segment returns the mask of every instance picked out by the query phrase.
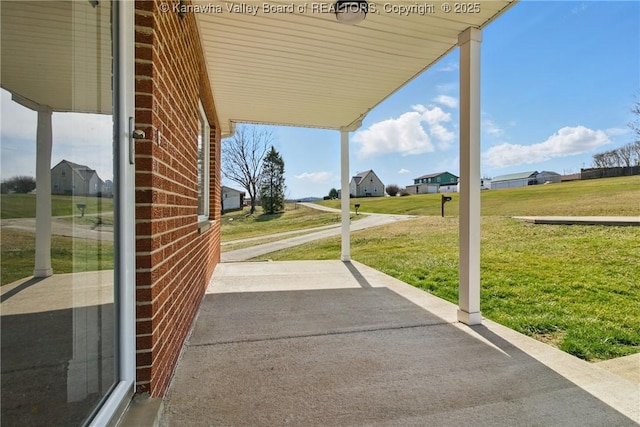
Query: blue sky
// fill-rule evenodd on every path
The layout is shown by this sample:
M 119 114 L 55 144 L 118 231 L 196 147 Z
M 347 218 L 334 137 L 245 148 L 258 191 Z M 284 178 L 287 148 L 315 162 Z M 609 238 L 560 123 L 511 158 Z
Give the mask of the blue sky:
M 533 170 L 551 170 L 562 174 L 579 172 L 580 168 L 592 166 L 592 154 L 621 146 L 632 141 L 632 135 L 627 125 L 633 118 L 630 109 L 640 97 L 640 1 L 574 2 L 522 1 L 484 30 L 481 49 L 482 175 L 487 177 Z M 459 174 L 458 127 L 458 50 L 455 50 L 369 113 L 359 130 L 351 134 L 350 154 L 350 175 L 372 168 L 385 184 L 407 185 L 420 175 L 444 171 Z M 275 137 L 275 146 L 285 160 L 287 197 L 326 196 L 332 187 L 340 188 L 340 135 L 335 131 L 278 127 L 270 127 Z
M 592 165 L 592 154 L 621 146 L 633 140 L 627 124 L 633 119 L 630 109 L 640 98 L 640 1 L 524 1 L 513 7 L 484 30 L 481 52 L 482 175 L 490 177 L 510 173 L 539 170 L 573 173 Z M 444 171 L 459 174 L 458 133 L 458 50 L 453 52 L 371 111 L 358 131 L 351 134 L 350 175 L 372 168 L 385 184 L 409 185 L 417 176 Z M 275 137 L 275 146 L 285 160 L 287 197 L 326 196 L 332 187 L 340 188 L 340 134 L 335 131 L 280 127 L 271 127 Z M 54 138 L 52 166 L 64 158 L 94 167 L 103 179 L 113 179 L 110 152 L 111 117 L 106 116 L 53 113 Z M 5 178 L 19 174 L 35 175 L 35 113 L 12 102 L 9 93 L 0 89 L 1 177 Z M 235 183 L 225 180 L 224 184 L 237 188 Z

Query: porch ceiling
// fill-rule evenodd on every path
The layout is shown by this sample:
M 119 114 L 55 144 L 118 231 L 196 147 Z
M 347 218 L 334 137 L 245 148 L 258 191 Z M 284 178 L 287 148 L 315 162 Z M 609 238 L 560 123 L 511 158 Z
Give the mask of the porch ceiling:
M 440 7 L 445 2 L 422 3 L 413 1 L 369 2 L 376 11 L 370 12 L 362 23 L 352 26 L 337 23 L 334 13 L 314 11 L 312 6 L 322 4 L 327 7 L 335 3 L 331 0 L 326 2 L 293 2 L 295 11 L 291 13 L 264 13 L 263 2 L 213 2 L 223 8 L 223 13 L 197 13 L 211 84 L 223 134 L 231 134 L 235 122 L 274 124 L 335 129 L 355 127 L 371 109 L 456 47 L 459 33 L 469 27 L 483 28 L 512 5 L 514 0 L 481 2 L 478 13 L 444 13 Z M 433 11 L 422 15 L 415 13 L 407 15 L 384 12 L 385 5 L 408 6 L 419 4 L 433 4 Z M 255 5 L 259 11 L 255 16 L 249 13 L 227 12 L 227 6 Z M 267 2 L 271 5 L 291 5 L 291 0 Z M 209 0 L 196 0 L 195 4 L 204 6 L 212 4 Z M 296 9 L 306 3 L 306 13 Z
M 98 2 L 95 7 L 88 1 L 56 2 L 48 1 L 1 1 L 0 6 L 0 24 L 2 39 L 0 54 L 0 86 L 17 96 L 16 100 L 31 107 L 35 104 L 48 107 L 55 111 L 112 114 L 112 64 L 111 1 Z

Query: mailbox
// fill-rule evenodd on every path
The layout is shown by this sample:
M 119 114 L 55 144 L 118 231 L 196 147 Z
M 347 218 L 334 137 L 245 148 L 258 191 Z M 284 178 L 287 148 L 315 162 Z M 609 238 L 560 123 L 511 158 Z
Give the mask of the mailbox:
M 81 211 L 81 217 L 84 217 L 85 210 L 86 208 L 86 204 L 79 203 L 75 206 Z
M 358 215 L 358 209 L 360 208 L 360 204 L 359 203 L 355 203 L 357 204 L 354 204 L 355 210 L 356 215 Z
M 444 207 L 445 203 L 452 200 L 452 197 L 443 195 L 441 197 L 441 216 L 444 217 Z

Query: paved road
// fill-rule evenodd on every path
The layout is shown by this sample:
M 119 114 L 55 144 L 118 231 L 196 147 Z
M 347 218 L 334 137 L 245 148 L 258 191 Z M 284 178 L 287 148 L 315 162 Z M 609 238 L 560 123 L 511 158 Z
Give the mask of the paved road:
M 309 242 L 341 234 L 341 225 L 335 225 L 330 228 L 324 227 L 319 231 L 290 238 L 232 251 L 222 253 L 221 258 L 221 262 L 235 262 L 244 261 L 276 251 L 293 247 Z M 384 225 L 396 222 L 417 218 L 416 216 L 404 215 L 374 214 L 362 214 L 367 216 L 350 224 L 350 231 L 355 231 Z M 332 212 L 340 212 L 340 210 L 326 207 L 310 203 L 302 203 L 302 205 L 315 209 Z M 259 237 L 262 239 L 271 237 L 268 235 Z M 235 242 L 226 242 L 227 245 Z
M 53 235 L 58 235 L 76 238 L 113 241 L 113 225 L 104 225 L 96 227 L 88 225 L 75 224 L 66 220 L 62 219 L 64 217 L 52 217 L 51 231 Z M 36 225 L 36 218 L 16 218 L 14 219 L 4 219 L 0 221 L 0 227 L 5 228 L 27 231 L 35 233 Z

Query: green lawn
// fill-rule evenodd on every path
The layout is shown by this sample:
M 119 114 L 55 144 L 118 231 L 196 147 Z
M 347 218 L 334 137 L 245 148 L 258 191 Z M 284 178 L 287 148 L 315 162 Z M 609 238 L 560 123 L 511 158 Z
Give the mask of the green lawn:
M 305 229 L 334 224 L 340 224 L 341 220 L 340 213 L 322 212 L 299 204 L 287 203 L 283 213 L 269 215 L 263 214 L 262 207 L 257 207 L 255 213 L 250 216 L 248 207 L 241 211 L 235 211 L 224 214 L 222 218 L 221 238 L 223 242 L 278 233 L 288 231 Z M 352 220 L 360 219 L 360 216 L 352 215 Z
M 52 215 L 57 216 L 80 215 L 80 211 L 77 207 L 77 204 L 86 204 L 85 214 L 96 214 L 102 212 L 113 212 L 113 198 L 107 198 L 68 196 L 52 195 Z M 36 215 L 36 195 L 32 194 L 4 194 L 0 196 L 0 219 L 17 218 L 34 218 Z
M 640 227 L 534 225 L 507 218 L 514 215 L 640 215 L 640 176 L 563 183 L 482 192 L 482 211 L 481 294 L 483 315 L 516 330 L 558 347 L 585 360 L 595 361 L 640 352 Z M 362 212 L 374 212 L 424 215 L 418 219 L 352 233 L 351 252 L 354 259 L 454 303 L 458 297 L 458 194 L 452 194 L 454 200 L 446 205 L 446 218 L 440 218 L 440 194 L 397 197 L 353 199 L 351 204 L 360 203 Z M 313 259 L 340 259 L 340 237 L 334 237 L 262 257 L 274 260 Z M 323 205 L 338 207 L 339 201 L 322 201 Z
M 570 182 L 508 189 L 482 191 L 481 196 L 482 216 L 551 215 L 606 215 L 627 216 L 640 215 L 640 176 L 633 176 Z M 429 216 L 439 216 L 441 212 L 441 194 L 430 194 L 399 197 L 360 198 L 351 200 L 351 208 L 356 203 L 361 203 L 360 212 L 407 214 Z M 453 200 L 445 205 L 445 216 L 458 216 L 459 193 L 451 193 Z M 339 208 L 340 204 L 339 200 L 317 202 L 322 205 Z
M 561 349 L 586 360 L 595 361 L 640 352 L 640 236 L 639 227 L 563 226 L 535 225 L 499 217 L 484 217 L 482 221 L 481 298 L 483 315 L 518 331 L 557 346 Z M 351 258 L 456 304 L 458 292 L 458 218 L 423 217 L 418 219 L 353 233 L 351 243 Z M 340 238 L 335 237 L 266 255 L 261 258 L 276 260 L 340 259 Z
M 113 269 L 114 263 L 114 255 L 113 242 L 82 239 L 74 239 L 67 237 L 53 235 L 52 239 L 51 260 L 54 273 L 66 273 Z M 4 228 L 2 232 L 2 239 L 0 243 L 0 266 L 1 276 L 0 285 L 4 285 L 32 275 L 35 261 L 35 233 Z

